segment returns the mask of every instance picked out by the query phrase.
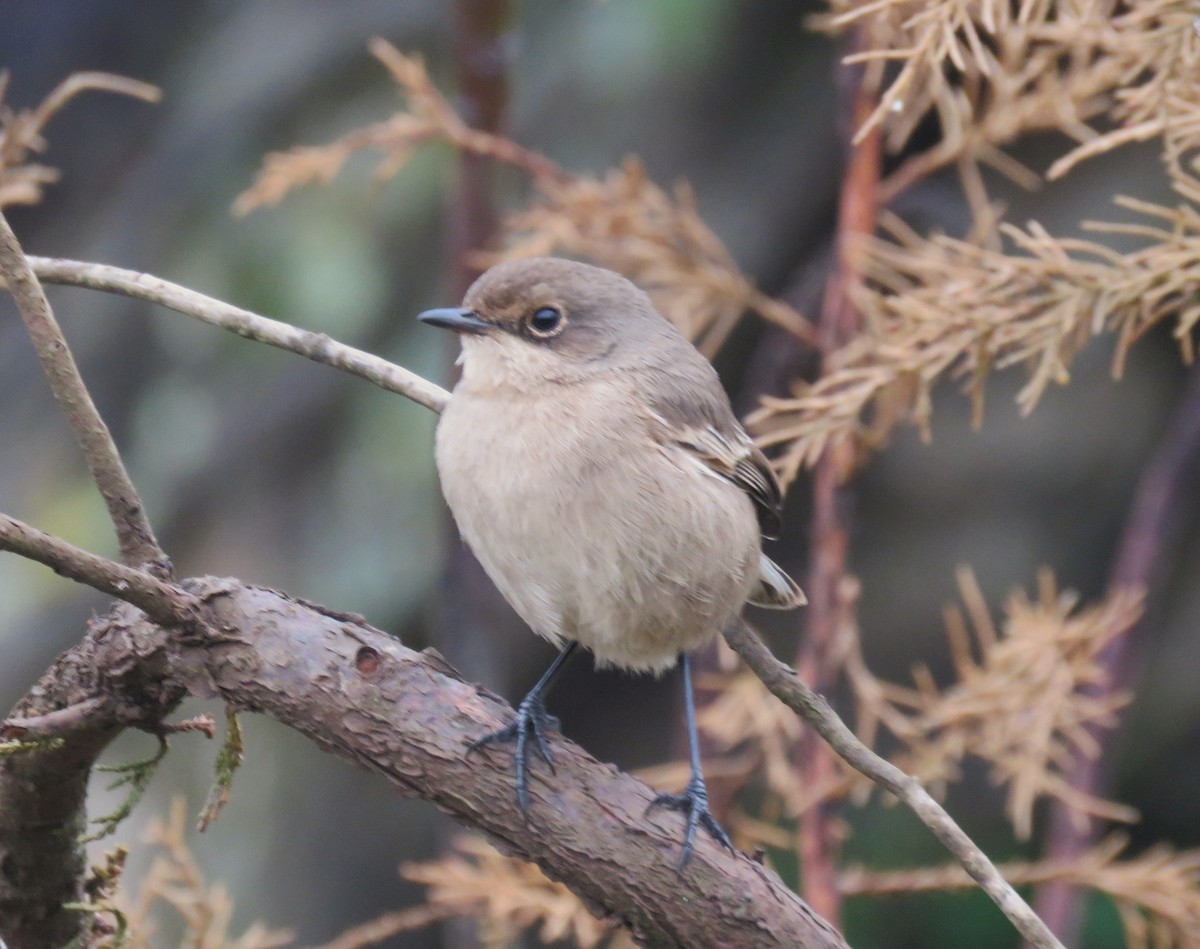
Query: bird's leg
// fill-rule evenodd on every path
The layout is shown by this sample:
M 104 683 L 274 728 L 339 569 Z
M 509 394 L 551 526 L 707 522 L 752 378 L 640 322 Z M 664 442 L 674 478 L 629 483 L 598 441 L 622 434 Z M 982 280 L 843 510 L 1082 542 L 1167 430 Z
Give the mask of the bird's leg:
M 697 827 L 702 825 L 708 833 L 732 852 L 734 848 L 728 836 L 712 815 L 708 807 L 708 793 L 702 773 L 689 656 L 682 653 L 680 660 L 683 672 L 686 722 L 687 726 L 690 757 L 691 775 L 684 792 L 678 795 L 663 793 L 658 794 L 648 807 L 647 812 L 660 805 L 687 814 L 687 824 L 684 842 L 677 867 L 678 872 L 682 874 L 692 854 Z
M 545 708 L 545 695 L 579 643 L 570 642 L 561 651 L 546 671 L 517 707 L 517 718 L 508 725 L 473 742 L 468 746 L 467 754 L 494 742 L 516 741 L 515 758 L 516 786 L 518 801 L 523 814 L 528 816 L 527 779 L 528 738 L 532 735 L 541 756 L 554 773 L 554 766 L 549 745 L 545 736 L 546 729 L 558 729 L 560 721 Z

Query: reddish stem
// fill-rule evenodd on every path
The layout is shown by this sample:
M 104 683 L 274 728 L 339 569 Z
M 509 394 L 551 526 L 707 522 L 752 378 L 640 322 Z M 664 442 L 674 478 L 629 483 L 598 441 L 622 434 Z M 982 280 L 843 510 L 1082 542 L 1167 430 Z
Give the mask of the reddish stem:
M 1108 593 L 1132 589 L 1150 593 L 1158 586 L 1166 571 L 1169 553 L 1194 506 L 1190 503 L 1200 471 L 1200 362 L 1193 366 L 1187 384 L 1159 444 L 1139 480 L 1109 578 Z M 1144 642 L 1144 622 L 1140 621 L 1110 643 L 1100 657 L 1106 675 L 1102 683 L 1091 689 L 1092 694 L 1105 695 L 1129 688 L 1141 664 L 1140 651 Z M 1065 944 L 1077 945 L 1082 910 L 1079 889 L 1060 882 L 1049 882 L 1038 888 L 1035 910 Z M 1069 808 L 1054 802 L 1044 859 L 1058 863 L 1077 858 L 1092 845 L 1097 835 L 1094 824 L 1081 831 L 1074 824 Z M 1110 779 L 1109 762 L 1103 757 L 1078 759 L 1069 779 L 1072 786 L 1091 796 L 1103 796 Z M 1113 733 L 1093 729 L 1093 738 L 1102 749 Z
M 495 135 L 499 134 L 508 100 L 507 63 L 504 46 L 509 10 L 508 0 L 456 0 L 454 7 L 454 54 L 459 90 L 459 112 L 473 129 Z M 452 241 L 454 268 L 452 297 L 459 298 L 479 273 L 469 262 L 470 254 L 484 248 L 495 235 L 498 218 L 492 194 L 493 157 L 462 149 L 460 153 L 461 175 L 457 197 Z
M 506 642 L 504 620 L 511 615 L 476 560 L 458 539 L 457 530 L 447 512 L 442 520 L 449 539 L 432 630 L 434 641 L 460 668 L 500 689 L 508 687 L 500 673 L 499 646 Z M 453 7 L 453 52 L 458 89 L 457 110 L 473 133 L 494 136 L 493 146 L 509 141 L 499 135 L 508 99 L 507 61 L 504 42 L 509 9 L 508 0 L 455 0 Z M 459 301 L 479 273 L 470 257 L 493 241 L 499 218 L 491 190 L 496 161 L 490 155 L 468 148 L 459 148 L 460 176 L 451 217 L 449 299 Z M 478 945 L 473 925 L 450 918 L 443 923 L 442 942 L 450 949 L 464 949 Z M 459 831 L 454 825 L 441 826 L 442 845 L 449 845 Z
M 831 653 L 843 608 L 841 593 L 846 572 L 852 514 L 846 484 L 853 470 L 854 445 L 842 441 L 828 448 L 813 473 L 814 510 L 810 549 L 808 632 L 800 647 L 795 665 L 802 679 L 819 693 L 829 692 L 838 672 Z M 857 147 L 852 147 L 841 187 L 836 242 L 837 265 L 827 284 L 818 332 L 823 372 L 829 371 L 830 357 L 858 331 L 860 319 L 848 292 L 861 277 L 861 238 L 874 232 L 877 214 L 877 195 L 881 170 L 881 138 L 875 129 Z M 803 875 L 803 895 L 818 913 L 836 923 L 841 906 L 836 871 L 841 838 L 831 803 L 822 803 L 809 808 L 800 819 L 800 853 Z M 798 763 L 802 786 L 817 787 L 827 783 L 836 763 L 831 749 L 812 733 L 801 742 Z M 861 70 L 842 66 L 839 76 L 851 105 L 852 130 L 859 128 L 875 108 L 875 92 L 861 83 Z

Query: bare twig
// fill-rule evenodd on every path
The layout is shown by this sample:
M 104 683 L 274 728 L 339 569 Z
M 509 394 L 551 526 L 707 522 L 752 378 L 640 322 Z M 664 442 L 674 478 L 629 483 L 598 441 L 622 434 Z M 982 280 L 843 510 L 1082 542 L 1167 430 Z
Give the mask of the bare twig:
M 78 94 L 85 91 L 105 91 L 131 96 L 149 102 L 157 102 L 161 97 L 160 91 L 154 86 L 121 76 L 98 72 L 81 72 L 70 75 L 51 91 L 41 103 L 32 109 L 15 111 L 4 104 L 8 73 L 0 70 L 0 208 L 12 204 L 37 204 L 42 198 L 44 186 L 56 182 L 60 176 L 57 169 L 31 161 L 30 157 L 43 151 L 46 146 L 42 134 L 50 119 Z
M 1065 949 L 1060 942 L 998 871 L 989 859 L 917 780 L 876 754 L 856 737 L 822 697 L 807 686 L 790 667 L 779 661 L 744 622 L 737 621 L 724 630 L 725 639 L 773 694 L 809 723 L 842 759 L 909 807 L 951 853 L 1025 938 L 1038 949 Z
M 335 342 L 326 335 L 303 330 L 240 308 L 150 275 L 100 264 L 50 258 L 28 257 L 29 262 L 35 273 L 47 283 L 79 286 L 123 295 L 159 304 L 206 323 L 348 372 L 437 412 L 443 409 L 450 396 L 444 389 L 405 369 L 364 351 Z
M 83 550 L 8 516 L 0 514 L 0 550 L 7 550 L 48 566 L 59 574 L 136 605 L 155 621 L 166 627 L 188 626 L 194 622 L 196 603 L 192 597 L 179 588 L 144 571 L 125 566 Z
M 106 503 L 118 537 L 122 559 L 127 566 L 144 566 L 162 576 L 169 576 L 171 564 L 155 539 L 140 497 L 130 479 L 107 427 L 97 411 L 40 285 L 6 219 L 0 213 L 0 278 L 4 279 L 25 323 L 59 406 L 83 448 L 90 472 Z
M 117 74 L 91 71 L 71 74 L 56 87 L 30 114 L 29 127 L 33 134 L 39 134 L 52 116 L 60 110 L 74 97 L 85 91 L 104 91 L 129 96 L 150 103 L 159 103 L 162 97 L 161 90 L 154 85 Z
M 446 142 L 461 154 L 481 156 L 519 168 L 536 181 L 562 181 L 571 179 L 555 162 L 504 137 L 471 126 L 454 109 L 429 78 L 421 57 L 404 55 L 384 39 L 372 38 L 369 49 L 391 74 L 407 101 L 407 106 L 388 119 L 355 130 L 327 145 L 298 147 L 286 152 L 268 153 L 254 183 L 235 199 L 233 210 L 239 217 L 263 206 L 276 204 L 296 187 L 332 181 L 352 154 L 368 149 L 384 153 L 375 175 L 380 181 L 392 177 L 404 167 L 416 146 L 432 142 Z

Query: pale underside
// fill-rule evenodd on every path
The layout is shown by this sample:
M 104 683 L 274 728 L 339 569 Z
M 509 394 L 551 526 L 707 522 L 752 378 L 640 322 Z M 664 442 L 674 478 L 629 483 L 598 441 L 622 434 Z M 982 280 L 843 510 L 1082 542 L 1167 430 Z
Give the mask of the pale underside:
M 672 666 L 680 653 L 703 645 L 739 611 L 760 580 L 761 536 L 752 501 L 740 488 L 714 473 L 686 449 L 656 439 L 642 400 L 609 382 L 586 381 L 558 388 L 551 399 L 534 399 L 489 388 L 486 394 L 460 382 L 438 426 L 436 455 L 443 490 L 460 532 L 504 597 L 535 632 L 558 645 L 574 639 L 591 650 L 599 663 L 659 672 Z M 606 385 L 604 419 L 596 418 L 597 384 Z

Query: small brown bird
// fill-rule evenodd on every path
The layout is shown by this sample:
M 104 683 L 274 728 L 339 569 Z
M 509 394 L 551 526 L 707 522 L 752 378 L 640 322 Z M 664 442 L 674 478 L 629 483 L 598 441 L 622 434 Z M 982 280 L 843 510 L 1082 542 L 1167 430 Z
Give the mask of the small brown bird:
M 579 643 L 592 651 L 598 664 L 659 674 L 682 662 L 692 775 L 683 795 L 660 794 L 651 805 L 681 810 L 689 819 L 678 869 L 689 861 L 699 824 L 728 847 L 729 839 L 710 813 L 699 758 L 688 652 L 709 642 L 746 604 L 788 609 L 806 602 L 796 584 L 761 552 L 762 536 L 774 536 L 780 524 L 781 491 L 767 460 L 742 429 L 710 363 L 656 310 L 647 295 L 617 273 L 565 259 L 539 258 L 500 264 L 482 275 L 467 292 L 463 307 L 422 312 L 419 320 L 460 334 L 462 375 L 437 426 L 436 459 L 443 492 L 462 535 L 502 594 L 533 631 L 561 648 L 560 655 L 521 703 L 513 724 L 472 744 L 471 750 L 495 741 L 516 740 L 516 786 L 521 808 L 527 810 L 527 755 L 530 736 L 552 770 L 554 763 L 543 731 L 557 724 L 544 706 L 545 692 Z

